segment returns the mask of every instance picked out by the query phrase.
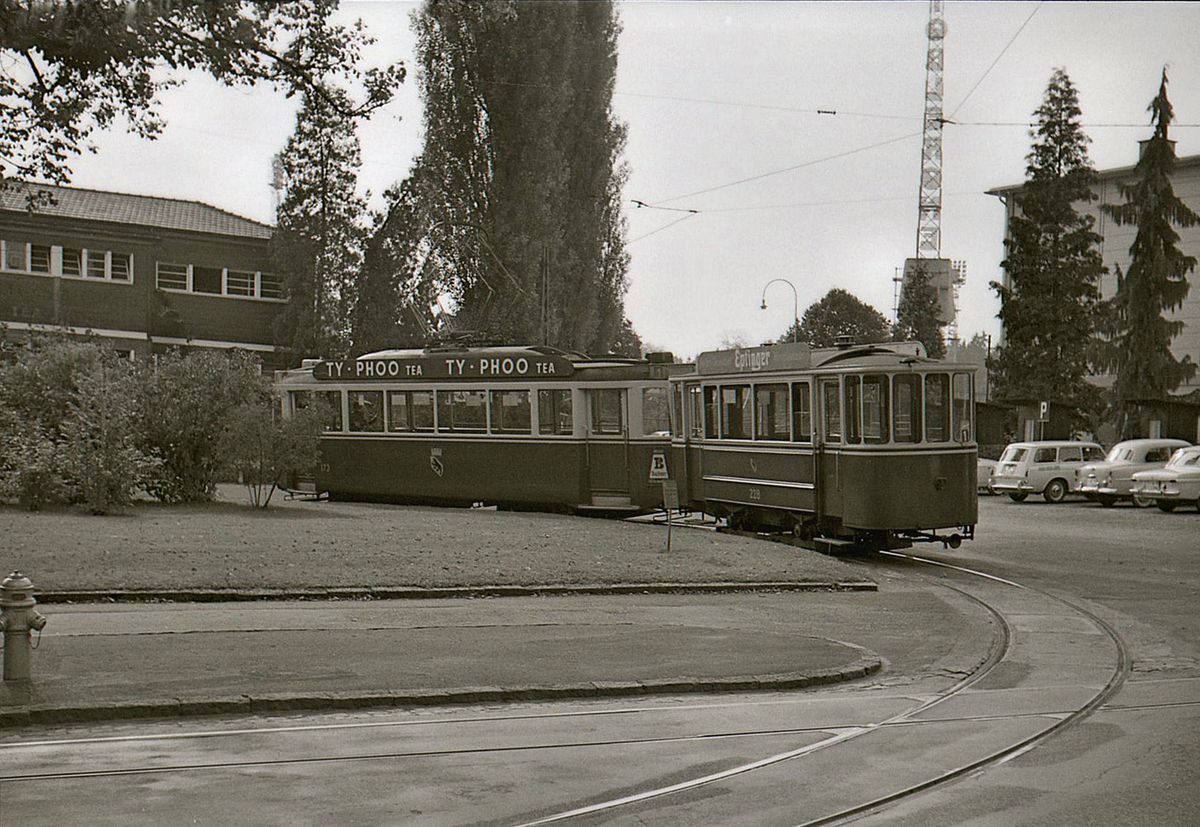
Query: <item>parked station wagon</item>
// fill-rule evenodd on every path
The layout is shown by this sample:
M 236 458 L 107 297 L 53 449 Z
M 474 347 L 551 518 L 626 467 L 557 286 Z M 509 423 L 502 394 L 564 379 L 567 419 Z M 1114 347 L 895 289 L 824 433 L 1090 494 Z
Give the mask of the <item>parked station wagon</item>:
M 1154 500 L 1160 509 L 1167 512 L 1173 511 L 1179 504 L 1194 504 L 1200 511 L 1200 445 L 1178 449 L 1162 469 L 1138 472 L 1133 477 L 1133 492 L 1135 496 Z
M 1176 439 L 1135 439 L 1121 442 L 1112 447 L 1104 461 L 1085 465 L 1078 470 L 1078 491 L 1088 499 L 1108 507 L 1120 500 L 1130 499 L 1139 507 L 1148 507 L 1153 504 L 1153 499 L 1134 494 L 1132 490 L 1134 473 L 1163 467 L 1176 449 L 1190 446 L 1187 441 Z
M 1075 487 L 1077 470 L 1086 463 L 1096 462 L 1104 458 L 1103 449 L 1097 443 L 1076 441 L 1034 441 L 1009 444 L 1001 456 L 991 482 L 995 492 L 1006 494 L 1016 502 L 1023 502 L 1030 493 L 1039 493 L 1047 502 L 1060 503 Z

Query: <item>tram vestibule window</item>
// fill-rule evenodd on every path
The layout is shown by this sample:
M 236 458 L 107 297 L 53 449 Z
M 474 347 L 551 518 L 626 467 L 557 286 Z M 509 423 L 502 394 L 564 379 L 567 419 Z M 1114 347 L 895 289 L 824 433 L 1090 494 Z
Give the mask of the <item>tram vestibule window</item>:
M 714 386 L 707 386 L 703 388 L 705 417 L 704 422 L 704 437 L 712 439 L 719 438 L 719 419 L 718 388 Z
M 298 412 L 315 405 L 321 408 L 320 412 L 323 423 L 323 431 L 342 431 L 342 395 L 340 391 L 294 391 L 290 393 L 293 412 Z
M 889 406 L 888 401 L 888 376 L 869 375 L 862 378 L 862 429 L 865 442 L 873 444 L 882 444 L 888 441 Z
M 847 376 L 843 379 L 844 395 L 844 402 L 843 409 L 845 441 L 851 444 L 856 444 L 862 442 L 861 419 L 861 381 L 859 376 Z
M 970 374 L 964 373 L 954 373 L 953 377 L 952 396 L 952 433 L 954 438 L 962 442 L 969 442 L 972 438 L 971 416 L 972 404 L 972 378 Z
M 793 441 L 808 443 L 812 440 L 812 421 L 810 387 L 810 382 L 796 382 L 792 386 Z
M 834 379 L 821 381 L 822 412 L 824 424 L 824 437 L 827 442 L 841 442 L 842 436 L 842 426 L 839 387 L 838 381 Z
M 571 393 L 571 389 L 539 389 L 538 394 L 538 405 L 539 433 L 546 435 L 569 435 L 573 433 L 573 423 Z
M 624 421 L 623 389 L 605 388 L 590 391 L 592 403 L 591 408 L 592 419 L 591 424 L 591 431 L 595 434 L 620 434 L 624 432 Z
M 899 443 L 916 443 L 921 441 L 922 426 L 921 411 L 921 376 L 914 374 L 893 376 L 894 411 L 893 418 L 893 432 L 894 440 Z
M 642 434 L 647 435 L 662 435 L 670 433 L 669 390 L 665 387 L 645 387 L 642 394 Z
M 938 442 L 950 440 L 949 427 L 949 376 L 942 374 L 930 374 L 925 377 L 924 389 L 925 403 L 925 434 L 928 441 Z

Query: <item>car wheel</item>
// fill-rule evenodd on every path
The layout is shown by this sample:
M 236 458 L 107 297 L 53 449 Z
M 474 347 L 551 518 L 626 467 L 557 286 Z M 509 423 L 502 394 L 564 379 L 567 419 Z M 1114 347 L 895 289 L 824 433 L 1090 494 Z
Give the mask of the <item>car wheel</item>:
M 987 493 L 994 496 L 998 493 L 995 488 L 993 483 L 989 481 L 986 487 Z
M 1093 499 L 1098 502 L 1105 508 L 1110 508 L 1114 506 L 1116 502 L 1116 498 L 1112 496 L 1097 496 Z
M 1132 494 L 1132 501 L 1134 506 L 1140 508 L 1147 508 L 1152 506 L 1155 502 L 1153 498 L 1147 497 L 1137 494 Z
M 1169 513 L 1175 510 L 1177 503 L 1174 501 L 1162 500 L 1158 500 L 1156 504 L 1161 511 Z
M 1019 503 L 1024 501 L 1028 497 L 1027 493 L 1023 492 L 1010 492 L 1008 495 L 1012 501 Z
M 1053 479 L 1045 488 L 1042 495 L 1045 501 L 1051 503 L 1058 503 L 1062 502 L 1066 495 L 1067 491 L 1066 483 L 1060 479 Z

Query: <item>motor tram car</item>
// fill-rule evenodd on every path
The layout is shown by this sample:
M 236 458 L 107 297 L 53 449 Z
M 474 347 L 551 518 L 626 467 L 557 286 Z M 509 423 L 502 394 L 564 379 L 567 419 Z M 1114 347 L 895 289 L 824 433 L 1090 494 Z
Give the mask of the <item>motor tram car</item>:
M 669 354 L 652 354 L 646 359 L 591 357 L 546 347 L 439 348 L 379 351 L 345 361 L 311 361 L 278 377 L 286 414 L 323 399 L 330 416 L 321 442 L 321 462 L 311 486 L 329 498 L 455 505 L 482 503 L 511 507 L 611 513 L 646 512 L 662 505 L 662 486 L 648 474 L 653 464 L 664 469 L 670 448 L 668 372 L 676 368 Z
M 671 377 L 676 424 L 670 457 L 673 476 L 679 479 L 681 501 L 727 520 L 733 528 L 791 530 L 807 545 L 823 549 L 908 547 L 915 541 L 938 541 L 955 548 L 975 535 L 977 450 L 973 432 L 974 368 L 929 359 L 919 342 L 813 349 L 803 344 L 782 344 L 701 353 L 692 371 Z

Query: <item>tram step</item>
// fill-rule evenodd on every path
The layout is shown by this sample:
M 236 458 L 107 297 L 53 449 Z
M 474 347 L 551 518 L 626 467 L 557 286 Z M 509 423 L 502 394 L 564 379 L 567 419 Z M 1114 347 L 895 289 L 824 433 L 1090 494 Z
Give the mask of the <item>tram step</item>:
M 629 496 L 615 495 L 606 495 L 592 494 L 590 506 L 598 508 L 632 508 L 632 501 Z

